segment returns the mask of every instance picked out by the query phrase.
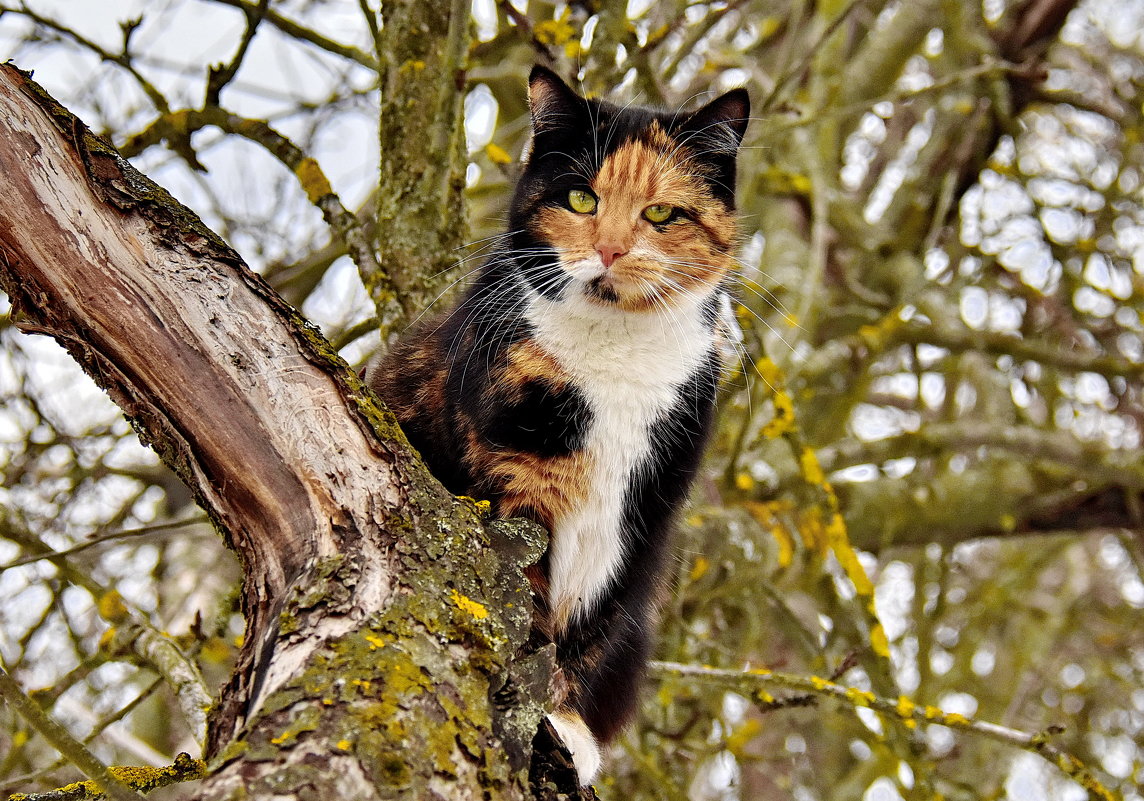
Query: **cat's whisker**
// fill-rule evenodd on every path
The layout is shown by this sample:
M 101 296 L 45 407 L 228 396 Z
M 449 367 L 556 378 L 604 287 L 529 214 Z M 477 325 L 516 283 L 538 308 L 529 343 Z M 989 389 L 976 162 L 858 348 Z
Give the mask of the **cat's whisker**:
M 782 342 L 784 346 L 793 351 L 794 347 L 791 343 L 789 343 L 777 328 L 747 305 L 741 304 L 751 315 L 763 325 Z M 667 263 L 660 262 L 663 264 L 664 270 L 686 276 L 689 274 L 670 268 Z M 734 282 L 737 280 L 735 276 L 729 274 L 728 279 Z M 750 286 L 741 285 L 749 291 L 754 291 Z M 767 302 L 766 296 L 759 294 L 760 298 Z M 783 312 L 772 305 L 776 312 L 783 314 Z
M 517 229 L 502 232 L 486 237 L 465 243 L 455 248 L 455 251 L 465 249 L 479 244 L 490 243 L 494 243 L 498 240 L 508 240 L 514 235 L 522 232 L 523 229 Z M 488 246 L 486 245 L 480 249 L 485 250 Z
M 758 297 L 766 303 L 776 312 L 786 317 L 790 318 L 790 312 L 776 295 L 770 290 L 755 285 L 734 272 L 728 272 L 727 278 Z M 707 268 L 713 266 L 703 262 L 694 262 L 663 258 L 661 263 L 685 267 L 700 267 Z M 796 323 L 794 327 L 804 330 Z

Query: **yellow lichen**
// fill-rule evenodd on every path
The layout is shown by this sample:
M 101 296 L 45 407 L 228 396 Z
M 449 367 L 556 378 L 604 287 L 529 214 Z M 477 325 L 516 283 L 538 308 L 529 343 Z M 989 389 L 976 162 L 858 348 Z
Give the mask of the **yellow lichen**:
M 203 644 L 200 654 L 205 661 L 215 664 L 222 664 L 228 660 L 232 652 L 230 646 L 224 638 L 217 637 L 211 637 Z
M 834 513 L 824 529 L 831 548 L 847 576 L 854 585 L 858 594 L 864 597 L 872 596 L 874 588 L 854 550 L 849 541 L 846 526 L 841 514 Z
M 817 455 L 813 449 L 809 447 L 805 447 L 802 451 L 799 458 L 801 471 L 804 478 L 809 484 L 820 486 L 825 483 L 825 476 L 819 463 Z
M 333 193 L 332 187 L 318 163 L 312 158 L 307 157 L 301 160 L 295 168 L 294 172 L 311 202 L 316 204 L 319 200 Z
M 760 176 L 764 182 L 767 191 L 774 194 L 795 195 L 810 195 L 812 188 L 812 184 L 808 176 L 798 173 L 786 170 L 776 166 L 772 166 L 762 172 Z
M 112 623 L 117 623 L 125 619 L 129 616 L 129 611 L 120 594 L 115 590 L 110 590 L 100 596 L 97 602 L 97 610 L 101 617 Z
M 799 513 L 797 529 L 806 548 L 824 558 L 829 550 L 829 543 L 822 520 L 821 508 L 814 506 Z
M 488 611 L 485 606 L 461 594 L 454 589 L 451 592 L 451 597 L 454 604 L 459 608 L 468 613 L 478 620 L 484 620 L 488 615 Z
M 512 162 L 512 157 L 505 149 L 494 143 L 490 142 L 485 148 L 486 154 L 492 163 L 501 164 L 508 164 Z
M 773 400 L 773 417 L 763 426 L 762 435 L 769 439 L 774 439 L 794 429 L 795 421 L 793 402 L 789 394 L 782 391 L 776 391 Z
M 756 370 L 767 385 L 776 390 L 783 382 L 783 376 L 781 370 L 775 362 L 769 358 L 764 357 L 755 363 Z
M 570 7 L 566 7 L 564 11 L 558 19 L 543 20 L 535 24 L 533 28 L 533 34 L 536 40 L 542 43 L 561 46 L 569 42 L 576 34 L 576 30 L 570 21 Z
M 785 526 L 780 523 L 776 523 L 770 527 L 770 532 L 772 536 L 776 541 L 778 548 L 777 560 L 780 567 L 788 567 L 793 563 L 794 547 L 795 543 L 793 538 Z
M 688 580 L 692 582 L 696 581 L 706 574 L 710 566 L 710 561 L 700 554 L 696 559 L 690 572 Z
M 908 728 L 915 728 L 917 723 L 913 716 L 917 705 L 904 695 L 900 695 L 896 707 L 896 712 Z
M 748 718 L 728 735 L 724 742 L 726 749 L 736 756 L 742 755 L 744 747 L 762 731 L 762 722 L 756 718 Z
M 888 659 L 890 655 L 888 639 L 882 624 L 879 622 L 873 625 L 871 629 L 870 636 L 871 648 L 878 656 Z
M 768 39 L 780 31 L 784 23 L 784 18 L 776 16 L 767 16 L 758 24 L 758 34 L 762 40 Z
M 900 309 L 894 309 L 880 320 L 877 323 L 861 326 L 857 332 L 859 337 L 871 351 L 881 351 L 891 342 L 893 335 L 905 324 L 901 316 Z

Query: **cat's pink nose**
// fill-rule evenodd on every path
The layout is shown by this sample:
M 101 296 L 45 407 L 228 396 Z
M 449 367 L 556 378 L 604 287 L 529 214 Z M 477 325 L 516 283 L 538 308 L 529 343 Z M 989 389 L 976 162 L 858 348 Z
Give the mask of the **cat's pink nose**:
M 614 243 L 597 243 L 596 249 L 600 256 L 605 267 L 609 268 L 616 259 L 626 254 L 627 250 L 622 245 Z

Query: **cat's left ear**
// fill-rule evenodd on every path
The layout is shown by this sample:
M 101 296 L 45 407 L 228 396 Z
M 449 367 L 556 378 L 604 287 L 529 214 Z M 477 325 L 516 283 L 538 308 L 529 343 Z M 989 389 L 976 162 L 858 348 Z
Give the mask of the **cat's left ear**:
M 711 153 L 734 155 L 745 134 L 750 115 L 750 100 L 746 89 L 736 88 L 724 94 L 687 116 L 677 128 L 681 139 L 696 149 Z
M 528 100 L 534 132 L 539 134 L 561 129 L 577 127 L 587 107 L 585 100 L 577 94 L 554 72 L 537 64 L 529 75 Z

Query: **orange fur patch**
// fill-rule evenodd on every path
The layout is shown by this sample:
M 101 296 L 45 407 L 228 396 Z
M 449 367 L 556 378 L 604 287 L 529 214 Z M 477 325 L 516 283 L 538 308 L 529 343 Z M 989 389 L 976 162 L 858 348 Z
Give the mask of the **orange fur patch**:
M 586 478 L 590 473 L 589 457 L 582 452 L 556 457 L 547 457 L 510 450 L 492 450 L 472 431 L 469 436 L 467 455 L 475 475 L 486 477 L 502 493 L 497 512 L 502 517 L 527 516 L 551 530 L 556 521 L 588 496 Z M 501 380 L 518 388 L 533 380 L 542 380 L 558 391 L 570 380 L 557 362 L 532 339 L 513 344 L 506 352 L 507 365 Z
M 517 386 L 522 386 L 530 380 L 543 380 L 557 390 L 563 389 L 569 379 L 560 364 L 534 340 L 528 339 L 512 345 L 506 352 L 507 366 L 503 378 Z

